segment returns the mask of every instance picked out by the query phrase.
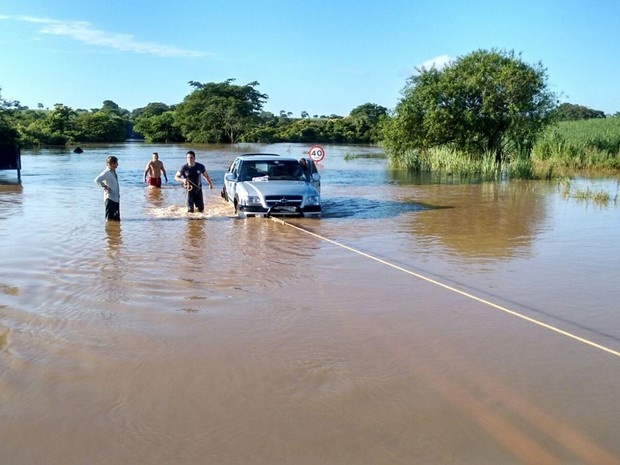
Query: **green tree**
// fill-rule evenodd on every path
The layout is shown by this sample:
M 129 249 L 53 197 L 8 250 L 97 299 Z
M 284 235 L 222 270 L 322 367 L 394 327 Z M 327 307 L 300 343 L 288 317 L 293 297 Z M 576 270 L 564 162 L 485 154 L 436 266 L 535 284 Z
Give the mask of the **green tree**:
M 116 114 L 121 115 L 123 111 L 118 104 L 110 100 L 105 100 L 102 107 L 100 111 L 107 112 L 115 113 Z
M 15 117 L 15 110 L 18 106 L 19 102 L 8 101 L 2 98 L 0 93 L 0 143 L 9 144 L 13 144 L 17 142 L 18 138 L 18 132 L 16 128 Z
M 572 121 L 586 119 L 605 118 L 606 116 L 603 111 L 595 110 L 584 106 L 567 103 L 561 103 L 554 112 L 555 118 L 559 121 Z
M 372 103 L 366 103 L 356 107 L 351 111 L 349 116 L 353 118 L 360 119 L 366 119 L 373 124 L 377 124 L 380 119 L 388 115 L 388 109 L 382 106 Z
M 314 120 L 306 119 L 296 119 L 285 127 L 281 127 L 281 130 L 279 134 L 281 140 L 286 141 L 304 142 L 309 143 L 321 141 L 321 136 L 322 128 L 320 123 Z
M 53 111 L 46 111 L 44 117 L 33 119 L 27 127 L 23 128 L 22 138 L 30 144 L 39 145 L 64 145 L 68 142 L 74 140 L 76 135 L 75 124 L 76 112 L 70 107 L 60 104 L 55 104 Z
M 388 108 L 372 103 L 365 103 L 353 109 L 350 113 L 349 118 L 351 118 L 355 127 L 355 141 L 351 142 L 374 143 L 379 142 L 381 138 L 380 124 L 388 117 Z
M 174 108 L 160 102 L 151 102 L 144 107 L 133 110 L 131 114 L 132 119 L 137 122 L 139 118 L 144 117 L 158 116 L 168 111 L 174 110 Z
M 221 83 L 202 83 L 190 81 L 195 90 L 185 98 L 175 111 L 175 120 L 183 136 L 187 141 L 202 143 L 234 143 L 242 137 L 244 133 L 256 124 L 264 103 L 268 96 L 257 91 L 258 82 L 252 82 L 242 86 L 232 84 L 235 79 L 229 79 Z
M 181 131 L 176 124 L 173 111 L 166 111 L 159 114 L 145 115 L 139 117 L 133 129 L 148 141 L 153 142 L 180 142 L 184 141 Z
M 115 112 L 102 110 L 95 112 L 78 112 L 74 120 L 75 134 L 72 141 L 87 142 L 121 142 L 126 139 L 127 127 L 127 120 Z
M 100 112 L 118 116 L 123 119 L 124 129 L 124 134 L 120 140 L 121 141 L 131 137 L 133 132 L 133 124 L 131 120 L 131 113 L 126 109 L 122 108 L 114 102 L 110 100 L 104 100 L 102 108 L 98 111 Z M 93 111 L 93 113 L 97 113 L 97 111 Z
M 426 149 L 437 146 L 448 146 L 480 158 L 486 153 L 493 153 L 497 162 L 502 160 L 505 148 L 510 147 L 521 153 L 530 151 L 536 137 L 549 121 L 551 112 L 556 104 L 556 96 L 548 89 L 546 72 L 541 63 L 530 65 L 523 62 L 514 52 L 478 50 L 455 61 L 442 70 L 434 68 L 417 70 L 418 74 L 411 77 L 402 92 L 403 97 L 396 107 L 394 116 L 384 127 L 384 144 L 393 158 L 403 157 L 415 149 Z

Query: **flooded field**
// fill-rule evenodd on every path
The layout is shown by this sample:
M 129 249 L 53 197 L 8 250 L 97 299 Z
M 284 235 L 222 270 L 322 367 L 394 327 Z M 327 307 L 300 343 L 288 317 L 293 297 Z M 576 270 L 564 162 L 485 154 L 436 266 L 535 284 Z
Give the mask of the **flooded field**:
M 304 156 L 309 147 L 293 144 L 223 147 L 128 144 L 106 147 L 85 147 L 82 155 L 66 150 L 22 151 L 22 183 L 17 185 L 15 172 L 0 171 L 0 464 L 29 464 L 296 464 L 620 464 L 620 313 L 618 309 L 620 270 L 618 179 L 574 179 L 573 186 L 610 192 L 612 201 L 605 203 L 566 197 L 557 182 L 490 183 L 435 182 L 390 169 L 377 148 L 326 146 L 326 158 L 320 165 L 324 214 L 321 219 L 291 219 L 284 223 L 267 219 L 238 220 L 219 196 L 225 170 L 237 154 L 259 151 Z M 188 149 L 194 149 L 215 183 L 215 190 L 205 191 L 206 213 L 185 214 L 183 189 L 173 179 Z M 92 182 L 110 154 L 120 158 L 121 224 L 104 223 L 102 193 Z M 161 190 L 146 189 L 141 177 L 153 150 L 158 152 L 170 179 Z

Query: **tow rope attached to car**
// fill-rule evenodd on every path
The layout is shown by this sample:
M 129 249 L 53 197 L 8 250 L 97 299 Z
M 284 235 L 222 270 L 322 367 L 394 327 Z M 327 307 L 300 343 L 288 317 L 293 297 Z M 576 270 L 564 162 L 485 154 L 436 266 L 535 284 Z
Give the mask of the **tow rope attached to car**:
M 186 191 L 188 192 L 190 191 L 195 187 L 200 189 L 202 186 L 196 184 L 187 178 L 184 178 L 189 182 L 185 186 Z
M 272 220 L 281 224 L 292 228 L 334 245 L 342 248 L 412 276 L 463 296 L 531 323 L 594 348 L 610 354 L 620 358 L 620 352 L 581 337 L 552 325 L 546 323 L 518 312 L 494 303 L 431 278 L 399 266 L 377 257 L 323 236 L 301 227 L 275 217 L 271 217 Z

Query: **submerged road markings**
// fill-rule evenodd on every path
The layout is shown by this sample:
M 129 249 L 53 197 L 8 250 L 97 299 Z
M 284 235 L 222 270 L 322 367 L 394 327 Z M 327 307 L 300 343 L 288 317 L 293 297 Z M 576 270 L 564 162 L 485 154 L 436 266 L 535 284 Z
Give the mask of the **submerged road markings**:
M 306 229 L 277 218 L 271 217 L 272 220 L 281 224 L 285 225 L 352 252 L 423 280 L 471 299 L 539 326 L 577 341 L 615 356 L 620 357 L 620 352 L 601 345 L 561 329 L 502 306 L 481 298 L 418 273 L 412 271 L 356 249 L 315 233 Z

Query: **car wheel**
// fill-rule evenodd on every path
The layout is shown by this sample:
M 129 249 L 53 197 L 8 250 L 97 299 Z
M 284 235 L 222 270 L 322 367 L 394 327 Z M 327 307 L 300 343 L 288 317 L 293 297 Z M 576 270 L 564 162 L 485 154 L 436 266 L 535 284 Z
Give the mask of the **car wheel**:
M 234 208 L 234 212 L 239 218 L 243 218 L 241 213 L 238 207 L 238 200 L 239 199 L 235 198 L 233 204 Z

